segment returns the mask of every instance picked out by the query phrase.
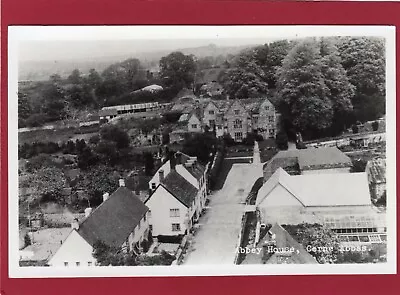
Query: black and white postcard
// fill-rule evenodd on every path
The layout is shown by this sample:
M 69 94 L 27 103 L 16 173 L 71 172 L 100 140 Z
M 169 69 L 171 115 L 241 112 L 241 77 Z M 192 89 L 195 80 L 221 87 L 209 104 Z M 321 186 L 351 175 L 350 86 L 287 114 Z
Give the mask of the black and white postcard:
M 327 274 L 387 274 L 396 272 L 395 28 L 387 26 L 10 26 L 9 31 L 8 165 L 9 169 L 9 277 L 75 277 Z

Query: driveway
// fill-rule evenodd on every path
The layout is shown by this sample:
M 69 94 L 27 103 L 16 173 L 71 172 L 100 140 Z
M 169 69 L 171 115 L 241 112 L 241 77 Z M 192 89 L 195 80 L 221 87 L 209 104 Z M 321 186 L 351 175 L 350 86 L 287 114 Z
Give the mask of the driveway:
M 252 186 L 257 178 L 261 177 L 260 172 L 259 165 L 249 164 L 233 164 L 222 189 L 215 192 L 210 198 L 209 207 L 204 215 L 200 219 L 197 229 L 187 253 L 183 264 L 187 265 L 206 264 L 234 264 L 235 254 L 239 241 L 239 236 L 241 229 L 241 221 L 245 206 L 244 202 Z

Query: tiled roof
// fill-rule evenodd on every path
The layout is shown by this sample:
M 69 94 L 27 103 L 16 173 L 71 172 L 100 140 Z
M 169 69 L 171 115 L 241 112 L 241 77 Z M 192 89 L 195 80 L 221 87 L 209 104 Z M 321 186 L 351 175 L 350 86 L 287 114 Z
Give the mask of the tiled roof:
M 300 170 L 308 170 L 321 169 L 334 168 L 351 167 L 352 163 L 350 158 L 338 149 L 335 147 L 322 147 L 318 148 L 310 148 L 306 149 L 296 150 L 281 151 L 272 158 L 270 162 L 264 164 L 264 170 L 274 161 L 278 163 L 275 159 L 293 159 L 293 158 L 297 159 Z M 285 164 L 285 161 L 281 160 L 279 161 Z
M 197 161 L 194 164 L 189 167 L 185 166 L 185 167 L 191 175 L 195 177 L 198 181 L 203 176 L 205 171 L 205 167 L 202 165 Z
M 148 207 L 144 205 L 134 193 L 125 187 L 119 187 L 113 194 L 90 214 L 80 225 L 78 232 L 88 243 L 92 245 L 99 240 L 110 246 L 119 247 L 126 241 L 130 233 L 132 233 L 143 217 L 148 210 Z
M 198 192 L 198 190 L 184 178 L 174 170 L 171 171 L 164 179 L 161 183 L 165 188 L 181 202 L 186 206 L 189 207 L 191 206 Z
M 318 148 L 310 148 L 306 149 L 298 150 L 299 154 L 299 165 L 301 170 L 308 170 L 324 168 L 332 168 L 351 167 L 352 163 L 350 158 L 336 147 L 322 147 Z
M 386 183 L 386 160 L 384 159 L 372 159 L 374 160 L 369 161 L 367 165 L 367 172 L 371 178 L 372 183 Z
M 276 236 L 274 236 L 275 243 L 275 247 L 279 249 L 291 248 L 295 251 L 287 253 L 276 252 L 267 260 L 266 264 L 318 264 L 314 257 L 305 250 L 303 246 L 294 239 L 283 227 L 276 223 L 269 231 Z M 264 243 L 273 240 L 267 234 L 266 237 L 263 241 Z

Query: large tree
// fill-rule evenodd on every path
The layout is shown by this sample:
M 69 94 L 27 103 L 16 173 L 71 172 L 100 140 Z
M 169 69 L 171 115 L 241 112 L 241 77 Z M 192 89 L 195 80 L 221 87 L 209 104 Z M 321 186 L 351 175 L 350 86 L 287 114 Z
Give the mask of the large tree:
M 117 149 L 121 149 L 129 147 L 130 140 L 128 134 L 123 130 L 116 126 L 112 125 L 107 125 L 103 127 L 102 127 L 100 131 L 100 135 L 102 140 L 106 141 L 110 141 L 115 143 Z
M 334 111 L 331 129 L 332 135 L 336 135 L 350 125 L 350 116 L 353 110 L 352 102 L 351 100 L 355 93 L 355 87 L 351 84 L 341 63 L 341 59 L 337 48 L 333 39 L 322 38 L 319 41 L 323 76 L 325 83 L 329 90 L 328 96 L 333 106 L 333 111 Z
M 385 114 L 385 45 L 383 39 L 368 37 L 348 37 L 344 38 L 339 38 L 338 47 L 342 61 L 342 64 L 347 73 L 349 80 L 356 88 L 355 94 L 352 101 L 354 107 L 355 119 L 361 121 L 374 120 Z
M 50 120 L 59 120 L 65 118 L 66 112 L 65 113 L 66 100 L 64 91 L 59 85 L 57 81 L 58 77 L 52 79 L 53 82 L 46 83 L 42 91 L 42 102 L 43 113 L 45 113 Z M 52 76 L 57 76 L 56 74 Z
M 192 84 L 194 81 L 194 77 L 196 70 L 196 63 L 194 57 L 191 55 L 185 55 L 181 52 L 173 52 L 168 55 L 161 58 L 160 63 L 160 76 L 167 87 L 181 88 L 180 89 L 185 87 L 191 88 Z
M 277 89 L 281 104 L 281 110 L 286 121 L 291 123 L 293 128 L 297 131 L 304 133 L 306 137 L 314 137 L 320 135 L 322 131 L 330 127 L 332 123 L 333 115 L 333 108 L 331 100 L 329 98 L 329 89 L 325 83 L 322 69 L 323 65 L 321 59 L 320 50 L 315 39 L 309 38 L 297 43 L 285 58 L 281 67 L 278 71 Z
M 255 56 L 256 52 L 254 49 L 241 54 L 235 58 L 231 65 L 231 66 L 221 78 L 221 80 L 228 95 L 233 98 L 239 98 L 239 99 L 264 95 L 268 93 L 268 85 L 264 71 L 258 64 Z

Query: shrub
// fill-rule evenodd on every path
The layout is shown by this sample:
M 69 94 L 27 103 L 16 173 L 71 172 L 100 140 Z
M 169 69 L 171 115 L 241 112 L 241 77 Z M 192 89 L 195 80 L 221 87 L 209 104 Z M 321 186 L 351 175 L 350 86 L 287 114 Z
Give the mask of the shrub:
M 24 243 L 25 247 L 26 247 L 32 244 L 31 238 L 30 237 L 28 233 L 26 233 L 24 237 Z
M 357 125 L 352 125 L 352 130 L 353 134 L 357 134 L 359 131 L 359 129 Z
M 377 131 L 379 127 L 379 122 L 377 121 L 373 121 L 375 122 L 372 122 L 371 126 L 372 124 L 372 127 L 373 131 Z
M 276 136 L 276 143 L 277 147 L 281 150 L 287 150 L 288 148 L 288 137 L 286 133 L 282 131 L 279 131 Z

